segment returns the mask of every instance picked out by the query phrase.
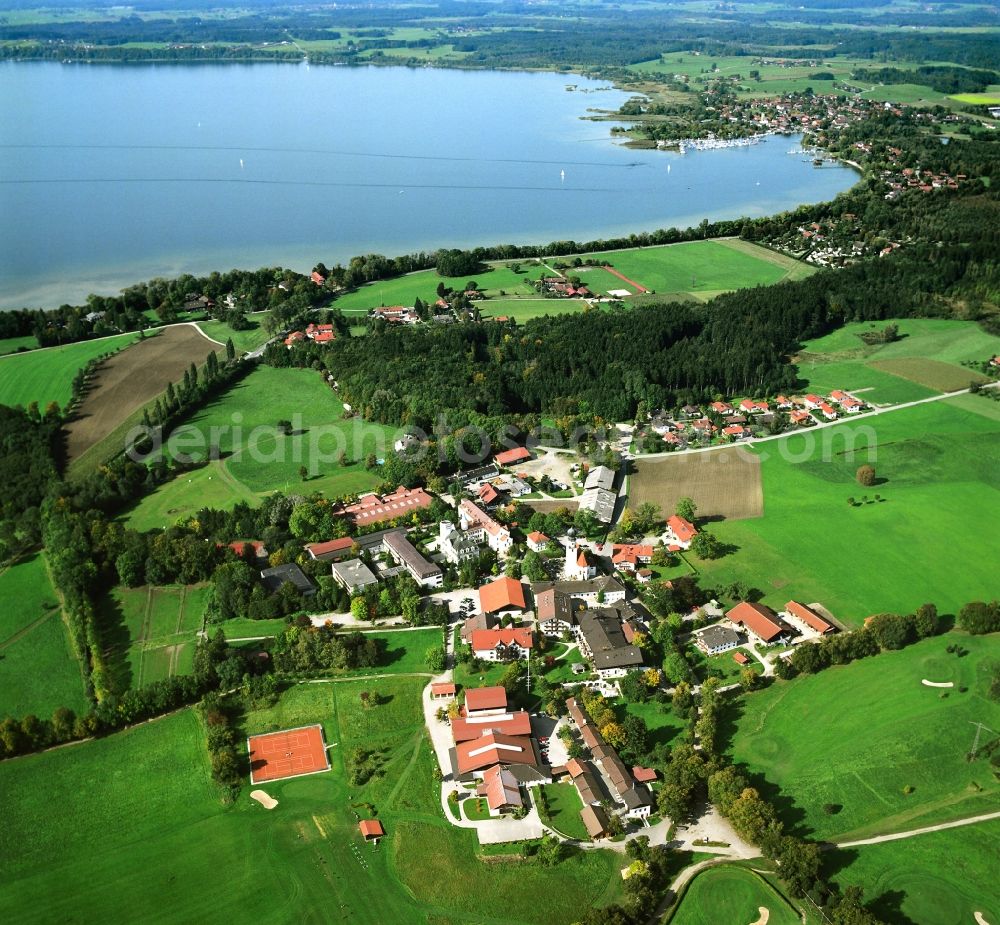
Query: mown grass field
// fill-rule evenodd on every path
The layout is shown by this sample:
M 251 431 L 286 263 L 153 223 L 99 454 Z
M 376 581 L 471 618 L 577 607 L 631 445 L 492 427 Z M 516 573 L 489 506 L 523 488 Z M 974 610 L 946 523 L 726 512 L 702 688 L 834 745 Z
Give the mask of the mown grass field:
M 73 654 L 67 630 L 41 554 L 36 554 L 0 573 L 0 717 L 8 715 L 20 718 L 30 713 L 47 718 L 57 707 L 64 706 L 85 713 L 88 705 L 85 695 L 80 667 Z
M 768 791 L 787 825 L 821 839 L 847 840 L 909 829 L 996 810 L 1000 786 L 983 754 L 972 764 L 966 758 L 973 741 L 975 721 L 1000 729 L 1000 705 L 987 698 L 992 671 L 1000 666 L 1000 636 L 974 637 L 950 632 L 906 648 L 771 686 L 766 690 L 747 695 L 733 709 L 737 724 L 730 751 L 735 761 L 764 776 Z M 952 689 L 938 689 L 922 685 L 921 680 L 955 683 Z M 955 642 L 969 653 L 961 657 L 945 650 Z
M 926 834 L 915 838 L 831 852 L 824 856 L 826 876 L 842 885 L 856 884 L 864 888 L 866 900 L 881 920 L 894 925 L 909 925 L 915 921 L 925 925 L 963 925 L 974 922 L 974 912 L 980 912 L 988 923 L 1000 919 L 1000 885 L 997 881 L 995 863 L 1000 854 L 1000 821 L 990 821 L 956 829 Z
M 689 293 L 706 299 L 725 291 L 779 282 L 793 272 L 798 276 L 803 272 L 798 262 L 745 242 L 736 242 L 734 247 L 727 239 L 720 239 L 591 254 L 582 256 L 609 260 L 614 268 L 642 287 L 660 293 Z M 582 282 L 605 294 L 608 289 L 631 289 L 625 282 L 597 267 L 580 272 Z
M 432 773 L 433 753 L 423 728 L 420 695 L 424 680 L 403 678 L 379 682 L 380 707 L 362 707 L 360 691 L 377 689 L 368 682 L 299 685 L 284 694 L 277 707 L 248 714 L 243 725 L 247 733 L 321 722 L 330 748 L 331 772 L 265 785 L 280 805 L 269 812 L 250 799 L 248 784 L 234 806 L 223 806 L 210 779 L 202 723 L 190 709 L 99 741 L 0 764 L 0 789 L 18 793 L 0 828 L 0 856 L 6 875 L 0 890 L 0 917 L 11 922 L 99 921 L 116 919 L 122 909 L 139 909 L 158 923 L 212 921 L 223 907 L 233 923 L 301 923 L 304 909 L 317 911 L 313 921 L 346 920 L 374 925 L 481 920 L 484 906 L 504 909 L 503 920 L 514 925 L 556 925 L 576 920 L 579 909 L 619 898 L 621 858 L 609 852 L 582 852 L 553 869 L 520 860 L 481 862 L 474 833 L 452 828 L 444 818 Z M 348 786 L 344 764 L 356 744 L 379 752 L 382 773 L 363 786 Z M 381 819 L 388 835 L 378 847 L 362 843 L 355 817 Z
M 930 403 L 758 445 L 749 451 L 760 455 L 765 515 L 755 520 L 714 522 L 708 528 L 737 551 L 712 562 L 689 557 L 699 571 L 702 586 L 723 587 L 737 579 L 762 592 L 765 604 L 780 607 L 789 599 L 820 602 L 848 626 L 858 625 L 869 614 L 885 611 L 909 612 L 924 602 L 934 602 L 943 613 L 954 613 L 969 600 L 996 597 L 995 567 L 984 547 L 984 533 L 1000 506 L 1000 425 L 995 418 L 949 402 Z M 875 465 L 879 484 L 865 489 L 856 482 L 856 468 L 869 461 Z M 846 499 L 868 497 L 870 503 L 851 507 Z M 993 411 L 992 402 L 979 397 L 985 410 Z
M 177 586 L 126 588 L 117 586 L 103 603 L 105 618 L 113 625 L 124 625 L 127 630 L 127 651 L 124 655 L 130 670 L 130 685 L 137 688 L 172 675 L 191 673 L 197 634 L 201 630 L 209 589 L 207 585 Z
M 795 925 L 801 921 L 796 911 L 759 876 L 753 872 L 737 866 L 724 865 L 705 869 L 694 876 L 675 911 L 667 920 L 673 925 L 718 925 L 725 922 L 734 925 L 748 925 L 758 920 L 760 906 L 769 911 L 768 925 Z
M 965 362 L 980 362 L 1000 352 L 1000 338 L 985 332 L 974 322 L 914 318 L 894 320 L 902 337 L 893 343 L 871 346 L 864 344 L 859 335 L 867 331 L 879 331 L 889 322 L 848 324 L 826 336 L 806 342 L 794 359 L 806 388 L 826 393 L 835 388 L 861 392 L 865 400 L 878 404 L 888 404 L 920 399 L 938 393 L 967 387 L 972 380 L 980 381 L 984 378 L 961 364 Z
M 484 319 L 505 316 L 512 318 L 520 324 L 537 317 L 575 313 L 589 310 L 589 306 L 580 299 L 545 299 L 536 295 L 534 298 L 514 299 L 491 299 L 479 302 L 478 306 Z
M 103 354 L 117 352 L 137 339 L 137 334 L 125 334 L 98 340 L 81 342 L 64 346 L 36 350 L 0 358 L 0 403 L 10 405 L 26 405 L 35 400 L 43 410 L 48 403 L 54 401 L 63 407 L 70 402 L 72 381 L 78 370 L 91 360 Z
M 188 517 L 203 507 L 229 508 L 239 501 L 257 504 L 266 493 L 277 490 L 327 494 L 332 497 L 372 489 L 378 482 L 378 472 L 365 469 L 365 456 L 391 451 L 396 430 L 361 420 L 344 418 L 343 405 L 315 371 L 261 366 L 187 421 L 187 428 L 201 436 L 201 450 L 189 449 L 192 456 L 203 455 L 213 443 L 224 457 L 192 472 L 182 474 L 142 499 L 129 515 L 129 525 L 141 530 L 158 528 Z M 301 465 L 311 466 L 315 460 L 318 473 L 303 483 L 299 471 Z M 277 434 L 277 421 L 289 420 L 296 432 L 288 436 Z M 351 465 L 333 462 L 339 452 Z
M 231 338 L 238 354 L 253 350 L 268 340 L 269 336 L 263 324 L 264 320 L 269 315 L 265 311 L 248 315 L 248 321 L 251 327 L 246 330 L 236 331 L 223 321 L 203 321 L 198 323 L 199 328 L 209 337 L 224 345 Z
M 17 352 L 23 348 L 26 350 L 38 349 L 38 340 L 32 335 L 7 338 L 0 338 L 0 355 L 4 355 Z

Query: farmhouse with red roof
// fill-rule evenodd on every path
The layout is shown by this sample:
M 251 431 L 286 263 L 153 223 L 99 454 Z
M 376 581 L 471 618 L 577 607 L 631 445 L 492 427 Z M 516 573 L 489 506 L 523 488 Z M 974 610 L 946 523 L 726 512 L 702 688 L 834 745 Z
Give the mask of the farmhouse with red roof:
M 769 608 L 762 604 L 743 601 L 739 603 L 726 614 L 731 622 L 744 628 L 751 638 L 766 645 L 770 645 L 788 638 L 789 633 L 779 622 L 776 614 Z
M 685 550 L 689 548 L 693 539 L 698 532 L 694 525 L 689 521 L 677 515 L 671 515 L 666 522 L 665 539 L 668 545 L 673 545 Z

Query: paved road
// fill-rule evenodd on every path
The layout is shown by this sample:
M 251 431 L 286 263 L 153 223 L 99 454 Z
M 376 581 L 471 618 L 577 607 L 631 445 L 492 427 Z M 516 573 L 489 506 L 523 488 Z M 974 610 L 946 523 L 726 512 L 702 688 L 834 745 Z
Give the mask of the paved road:
M 1000 811 L 967 818 L 897 833 L 893 833 L 854 841 L 833 842 L 830 847 L 847 848 L 876 844 L 918 836 L 924 834 L 960 827 L 996 819 L 1000 819 Z
M 796 434 L 809 433 L 850 422 L 863 421 L 884 414 L 928 403 L 945 400 L 969 393 L 967 388 L 904 403 L 878 408 L 830 421 L 817 423 L 805 429 L 797 428 L 775 435 L 753 439 L 745 442 L 718 446 L 689 448 L 684 450 L 635 455 L 634 460 L 640 461 L 703 453 L 727 449 L 737 446 L 754 446 L 771 441 L 785 439 Z M 1000 381 L 982 385 L 984 389 L 1000 387 Z

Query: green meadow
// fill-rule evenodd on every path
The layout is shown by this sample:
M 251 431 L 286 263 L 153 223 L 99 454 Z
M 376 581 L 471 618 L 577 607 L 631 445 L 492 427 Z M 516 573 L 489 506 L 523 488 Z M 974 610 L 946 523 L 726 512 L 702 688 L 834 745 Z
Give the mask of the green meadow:
M 726 922 L 735 925 L 747 925 L 758 920 L 759 907 L 767 908 L 769 914 L 768 925 L 796 925 L 801 921 L 799 913 L 761 877 L 752 871 L 734 865 L 723 865 L 702 870 L 692 879 L 674 912 L 667 920 L 672 925 L 719 925 Z
M 984 533 L 1000 505 L 1000 427 L 996 418 L 947 401 L 924 404 L 750 447 L 762 460 L 764 515 L 758 519 L 713 523 L 709 529 L 736 551 L 714 561 L 691 558 L 705 587 L 722 587 L 738 579 L 761 591 L 765 603 L 779 608 L 790 598 L 806 602 L 819 601 L 847 626 L 857 625 L 868 615 L 884 611 L 909 612 L 924 602 L 935 602 L 942 613 L 954 613 L 969 600 L 996 597 L 995 563 L 984 552 Z M 858 466 L 872 461 L 879 483 L 869 489 L 859 485 L 855 476 Z M 990 400 L 971 395 L 992 412 Z M 848 497 L 860 502 L 865 495 L 869 502 L 850 507 Z
M 981 362 L 1000 352 L 1000 337 L 988 334 L 973 322 L 932 319 L 909 318 L 875 323 L 862 322 L 849 324 L 823 337 L 807 341 L 794 359 L 800 375 L 810 390 L 826 393 L 835 388 L 861 392 L 861 398 L 876 404 L 891 404 L 915 400 L 939 393 L 947 378 L 953 378 L 952 387 L 966 387 L 970 380 L 981 377 L 961 365 L 966 362 Z M 863 332 L 881 330 L 888 323 L 897 324 L 901 338 L 889 344 L 868 346 L 859 337 Z M 942 380 L 942 372 L 949 374 Z
M 35 400 L 43 410 L 48 403 L 55 401 L 62 407 L 68 404 L 72 396 L 71 385 L 76 373 L 91 360 L 103 354 L 115 352 L 136 341 L 138 334 L 126 334 L 92 341 L 85 341 L 64 346 L 29 351 L 0 358 L 0 403 L 10 405 L 27 405 Z
M 412 306 L 417 297 L 432 304 L 438 298 L 437 291 L 439 284 L 458 291 L 464 291 L 466 284 L 474 280 L 480 290 L 489 296 L 500 296 L 502 290 L 509 295 L 536 296 L 536 291 L 528 282 L 544 275 L 543 269 L 532 260 L 522 260 L 519 274 L 508 268 L 505 263 L 488 264 L 485 272 L 462 277 L 441 277 L 434 269 L 420 271 L 391 279 L 375 281 L 338 296 L 333 306 L 347 313 L 366 313 L 369 309 L 384 306 Z
M 86 712 L 87 707 L 80 667 L 74 655 L 58 601 L 49 579 L 42 554 L 39 553 L 0 572 L 0 640 L 0 717 L 10 715 L 19 718 L 30 713 L 46 718 L 58 707 L 64 706 L 79 712 Z
M 241 500 L 252 505 L 274 490 L 329 494 L 334 497 L 371 489 L 378 483 L 378 472 L 365 469 L 366 455 L 391 450 L 396 430 L 359 419 L 346 419 L 341 402 L 316 371 L 261 366 L 187 421 L 187 426 L 203 436 L 200 450 L 190 447 L 191 456 L 204 455 L 205 447 L 215 444 L 223 458 L 178 476 L 141 500 L 129 515 L 129 524 L 139 530 L 155 529 L 188 517 L 205 506 L 227 509 Z M 298 469 L 315 458 L 319 472 L 303 481 Z M 295 430 L 290 436 L 277 434 L 278 420 L 289 420 Z M 349 465 L 334 460 L 340 452 Z
M 775 790 L 776 806 L 787 825 L 821 839 L 843 841 L 912 829 L 997 809 L 1000 786 L 984 754 L 973 762 L 966 761 L 975 735 L 974 721 L 1000 730 L 1000 705 L 987 697 L 992 672 L 1000 665 L 1000 636 L 973 637 L 949 632 L 902 649 L 829 669 L 746 695 L 734 706 L 735 732 L 731 748 L 732 759 L 765 778 L 764 792 Z M 942 689 L 922 685 L 922 680 L 954 683 L 954 688 Z M 964 655 L 945 652 L 953 642 L 962 647 Z
M 922 925 L 963 925 L 974 922 L 974 914 L 979 911 L 987 922 L 1000 921 L 1000 889 L 996 875 L 996 860 L 1000 855 L 1000 821 L 994 820 L 908 839 L 830 852 L 824 856 L 827 877 L 844 886 L 854 884 L 864 887 L 866 901 L 882 921 L 896 925 L 918 922 Z
M 401 678 L 373 682 L 361 681 L 299 685 L 286 692 L 275 707 L 247 714 L 242 724 L 247 734 L 321 722 L 333 767 L 329 772 L 265 785 L 279 805 L 270 812 L 250 799 L 248 783 L 234 805 L 224 806 L 210 778 L 203 723 L 190 709 L 100 740 L 0 764 L 0 789 L 20 794 L 0 828 L 0 859 L 6 874 L 0 890 L 0 915 L 6 922 L 111 921 L 124 909 L 141 910 L 144 919 L 164 923 L 214 920 L 222 907 L 233 923 L 291 922 L 332 920 L 364 923 L 503 922 L 513 925 L 545 925 L 574 922 L 582 908 L 618 900 L 621 896 L 620 857 L 610 852 L 578 852 L 553 869 L 517 857 L 480 859 L 475 833 L 451 827 L 445 819 L 433 776 L 434 756 L 423 726 L 420 699 L 423 679 Z M 375 753 L 379 772 L 365 785 L 349 785 L 345 767 L 357 745 Z M 388 835 L 376 846 L 361 841 L 355 816 L 380 819 Z M 379 692 L 379 706 L 364 706 L 360 696 L 363 690 Z M 483 911 L 502 908 L 502 917 Z
M 232 340 L 237 353 L 246 352 L 256 349 L 268 340 L 269 336 L 262 321 L 269 315 L 265 312 L 256 312 L 248 315 L 247 320 L 250 325 L 249 329 L 237 331 L 223 321 L 212 320 L 199 322 L 198 327 L 209 337 L 224 345 L 228 339 Z
M 20 350 L 30 350 L 38 348 L 38 340 L 32 335 L 0 339 L 0 355 L 14 353 Z

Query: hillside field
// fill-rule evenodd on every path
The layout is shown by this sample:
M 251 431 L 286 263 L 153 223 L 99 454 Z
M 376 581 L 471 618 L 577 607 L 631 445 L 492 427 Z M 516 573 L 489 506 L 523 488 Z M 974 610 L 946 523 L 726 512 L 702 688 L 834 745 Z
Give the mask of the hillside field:
M 966 601 L 996 596 L 995 566 L 984 550 L 984 531 L 1000 508 L 1000 422 L 986 413 L 994 410 L 993 403 L 982 397 L 966 396 L 983 404 L 983 414 L 970 409 L 969 403 L 934 402 L 757 445 L 748 450 L 760 456 L 764 498 L 763 517 L 748 521 L 721 521 L 708 528 L 737 551 L 714 561 L 689 558 L 699 571 L 702 586 L 719 588 L 737 579 L 761 591 L 765 603 L 780 609 L 789 598 L 820 602 L 848 626 L 858 625 L 866 616 L 884 611 L 907 612 L 926 602 L 934 602 L 943 613 L 955 613 Z M 862 488 L 854 478 L 859 465 L 872 461 L 880 483 L 870 488 Z M 846 499 L 866 497 L 870 503 L 849 506 Z
M 234 806 L 223 806 L 210 779 L 202 723 L 190 709 L 100 740 L 0 764 L 0 789 L 21 794 L 0 827 L 0 858 L 6 873 L 0 893 L 0 917 L 7 921 L 110 920 L 123 908 L 155 910 L 158 923 L 211 921 L 222 907 L 232 923 L 302 922 L 302 909 L 327 910 L 333 919 L 375 925 L 480 920 L 484 904 L 502 904 L 505 924 L 556 925 L 576 920 L 580 908 L 615 901 L 621 896 L 620 857 L 610 852 L 580 852 L 551 870 L 532 861 L 480 862 L 474 833 L 453 828 L 444 820 L 437 785 L 432 779 L 433 753 L 423 728 L 420 695 L 423 678 L 299 685 L 286 692 L 277 706 L 247 715 L 243 728 L 247 734 L 318 722 L 323 724 L 333 766 L 330 772 L 266 785 L 279 807 L 269 812 L 250 799 L 248 783 Z M 347 786 L 344 764 L 358 743 L 379 752 L 383 773 L 363 786 Z M 355 814 L 381 819 L 388 835 L 377 847 L 361 842 Z M 377 689 L 384 702 L 364 708 L 359 693 Z
M 247 316 L 250 327 L 246 330 L 236 331 L 223 321 L 212 320 L 199 322 L 198 327 L 209 337 L 224 345 L 229 338 L 233 341 L 237 354 L 250 351 L 265 343 L 269 338 L 263 322 L 268 316 L 268 312 L 254 312 Z
M 827 876 L 841 885 L 856 884 L 864 888 L 866 899 L 880 919 L 892 925 L 909 925 L 915 921 L 925 925 L 963 925 L 974 922 L 974 912 L 980 912 L 988 923 L 1000 920 L 1000 885 L 997 881 L 995 863 L 1000 854 L 1000 821 L 994 820 L 960 828 L 925 834 L 915 838 L 833 851 L 825 856 Z
M 103 354 L 118 351 L 137 340 L 138 334 L 125 334 L 118 336 L 76 343 L 64 346 L 33 350 L 0 358 L 0 403 L 10 405 L 26 405 L 36 400 L 43 411 L 48 402 L 57 401 L 62 408 L 70 402 L 72 381 L 78 370 L 91 360 Z
M 42 554 L 38 553 L 27 559 L 0 572 L 0 718 L 9 715 L 19 718 L 31 713 L 48 718 L 56 708 L 63 706 L 85 713 L 88 707 L 79 664 L 73 654 L 69 637 L 56 596 L 49 579 Z
M 865 400 L 875 404 L 891 404 L 920 399 L 942 392 L 968 387 L 971 380 L 982 381 L 984 377 L 960 364 L 967 362 L 981 362 L 1000 352 L 1000 338 L 985 332 L 976 323 L 938 319 L 909 318 L 875 323 L 851 323 L 823 337 L 806 342 L 793 359 L 806 388 L 826 394 L 836 388 L 859 393 Z M 881 330 L 888 323 L 897 324 L 901 338 L 893 343 L 871 346 L 864 344 L 859 335 L 867 331 Z
M 950 632 L 908 647 L 784 682 L 745 696 L 732 708 L 736 723 L 731 749 L 733 760 L 765 778 L 764 792 L 771 795 L 786 825 L 820 839 L 843 841 L 911 829 L 997 809 L 1000 786 L 984 754 L 971 764 L 966 759 L 975 735 L 974 720 L 1000 730 L 1000 705 L 986 697 L 993 670 L 1000 666 L 1000 635 L 976 637 Z M 955 683 L 952 689 L 937 689 L 922 685 L 922 680 Z M 945 651 L 954 642 L 968 653 L 962 656 Z
M 257 504 L 265 494 L 278 489 L 303 493 L 325 493 L 332 497 L 368 490 L 378 484 L 378 471 L 365 469 L 365 457 L 371 453 L 381 454 L 392 448 L 396 430 L 359 419 L 345 419 L 341 402 L 315 371 L 260 366 L 220 397 L 192 416 L 185 424 L 204 436 L 203 447 L 216 443 L 223 457 L 201 468 L 180 475 L 142 499 L 129 516 L 129 524 L 140 530 L 160 528 L 208 506 L 224 509 L 240 501 Z M 352 465 L 318 461 L 319 474 L 303 482 L 299 473 L 300 465 L 310 466 L 313 446 L 329 460 L 340 450 Z M 289 420 L 297 431 L 289 436 L 278 435 L 276 425 L 279 420 Z

